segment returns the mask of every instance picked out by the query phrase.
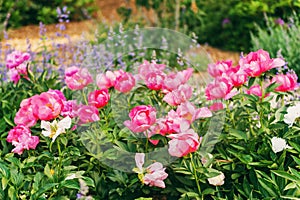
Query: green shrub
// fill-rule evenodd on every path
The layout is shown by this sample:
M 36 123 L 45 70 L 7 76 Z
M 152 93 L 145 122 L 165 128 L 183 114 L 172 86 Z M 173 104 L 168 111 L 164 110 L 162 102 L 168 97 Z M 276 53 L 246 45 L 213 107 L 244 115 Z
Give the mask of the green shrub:
M 294 69 L 298 76 L 300 75 L 300 56 L 299 58 L 300 50 L 299 48 L 300 44 L 300 34 L 299 36 L 300 28 L 299 19 L 295 17 L 294 18 L 290 18 L 290 22 L 295 22 L 289 24 L 277 25 L 271 20 L 267 21 L 268 28 L 267 29 L 257 26 L 257 36 L 251 33 L 251 38 L 252 50 L 261 48 L 269 52 L 272 57 L 274 57 L 278 54 L 284 57 L 286 62 L 288 63 L 289 68 Z
M 66 6 L 70 12 L 69 19 L 74 20 L 81 20 L 87 17 L 86 15 L 90 15 L 97 9 L 93 5 L 94 0 L 74 0 L 76 1 L 69 0 L 65 1 L 61 0 L 52 1 L 44 0 L 0 0 L 0 19 L 1 25 L 7 17 L 7 13 L 11 13 L 8 22 L 8 27 L 17 27 L 26 25 L 31 24 L 37 24 L 42 21 L 44 24 L 57 23 L 57 8 Z

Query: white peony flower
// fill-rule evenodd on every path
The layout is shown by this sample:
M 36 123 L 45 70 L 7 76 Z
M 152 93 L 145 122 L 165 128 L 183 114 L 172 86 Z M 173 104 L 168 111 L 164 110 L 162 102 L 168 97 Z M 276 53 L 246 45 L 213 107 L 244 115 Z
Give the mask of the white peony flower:
M 41 123 L 41 128 L 46 130 L 41 131 L 44 136 L 52 138 L 52 142 L 56 141 L 55 140 L 60 134 L 65 133 L 65 129 L 69 129 L 71 126 L 71 119 L 69 116 L 65 117 L 65 118 L 58 122 L 55 120 L 52 122 L 50 122 L 42 120 Z
M 210 178 L 208 178 L 209 185 L 210 184 L 216 186 L 220 186 L 224 184 L 225 175 L 221 172 L 221 174 L 217 176 Z
M 297 118 L 300 117 L 300 103 L 298 103 L 294 106 L 288 107 L 287 110 L 287 114 L 284 115 L 284 121 L 285 123 L 290 125 L 291 127 L 292 125 Z
M 290 149 L 293 147 L 288 146 L 285 140 L 281 138 L 275 137 L 274 136 L 271 140 L 272 145 L 272 149 L 274 153 L 277 153 L 283 151 L 285 149 Z

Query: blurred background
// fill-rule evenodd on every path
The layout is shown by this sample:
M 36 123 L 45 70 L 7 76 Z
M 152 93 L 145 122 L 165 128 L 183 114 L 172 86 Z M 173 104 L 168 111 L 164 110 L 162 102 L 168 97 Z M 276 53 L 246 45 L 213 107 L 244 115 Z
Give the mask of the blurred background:
M 299 58 L 299 45 L 300 41 L 299 26 L 299 22 L 300 0 L 113 0 L 109 1 L 105 0 L 0 0 L 0 28 L 5 34 L 7 30 L 10 38 L 15 38 L 34 37 L 38 32 L 37 25 L 41 22 L 44 24 L 50 24 L 65 23 L 70 31 L 68 33 L 72 35 L 84 30 L 89 31 L 95 31 L 95 27 L 107 31 L 111 27 L 116 30 L 120 23 L 126 29 L 133 29 L 137 24 L 141 27 L 160 27 L 172 29 L 194 37 L 201 44 L 205 44 L 223 50 L 238 52 L 247 52 L 261 48 L 269 51 L 272 57 L 279 56 L 283 56 L 292 68 L 300 73 Z M 47 30 L 51 32 L 51 25 Z M 2 38 L 6 36 L 3 33 Z

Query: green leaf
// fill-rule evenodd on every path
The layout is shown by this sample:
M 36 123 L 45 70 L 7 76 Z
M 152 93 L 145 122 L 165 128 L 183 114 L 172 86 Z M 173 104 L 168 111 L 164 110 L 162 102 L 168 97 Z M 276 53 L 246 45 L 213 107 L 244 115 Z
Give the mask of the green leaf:
M 8 196 L 10 199 L 11 200 L 16 200 L 17 198 L 17 196 L 15 188 L 13 186 L 10 186 L 9 190 L 8 188 Z
M 10 118 L 9 120 L 9 116 L 8 118 L 5 114 L 3 117 L 3 118 L 7 124 L 9 124 L 11 126 L 15 126 L 13 122 L 12 122 Z
M 288 180 L 295 182 L 298 184 L 300 184 L 300 181 L 297 177 L 286 172 L 281 170 L 272 170 L 272 174 L 273 173 Z
M 50 190 L 59 184 L 57 183 L 49 183 L 45 185 L 39 189 L 36 193 L 32 195 L 31 199 L 36 199 L 46 192 Z
M 275 197 L 279 196 L 274 192 L 276 191 L 274 187 L 273 188 L 272 183 L 269 182 L 264 179 L 259 178 L 258 181 L 263 189 L 265 189 L 271 197 Z
M 62 182 L 60 186 L 60 188 L 67 188 L 71 189 L 80 190 L 80 186 L 78 181 L 77 179 L 75 180 L 67 180 Z
M 4 191 L 6 188 L 8 184 L 8 179 L 6 177 L 2 177 L 1 184 L 2 182 L 2 190 Z
M 243 131 L 238 130 L 234 129 L 230 129 L 229 134 L 230 135 L 234 136 L 236 139 L 241 139 L 247 141 L 247 136 L 245 132 Z
M 248 88 L 249 88 L 253 85 L 255 81 L 255 77 L 251 77 L 248 82 Z
M 53 177 L 52 172 L 51 174 L 51 170 L 48 164 L 47 163 L 44 169 L 44 173 L 47 177 L 52 179 Z

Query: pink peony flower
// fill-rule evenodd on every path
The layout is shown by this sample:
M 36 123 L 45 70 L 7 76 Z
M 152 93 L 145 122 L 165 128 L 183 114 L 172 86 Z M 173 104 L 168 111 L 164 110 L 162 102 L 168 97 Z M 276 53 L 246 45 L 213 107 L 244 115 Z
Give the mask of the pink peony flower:
M 152 72 L 148 73 L 146 77 L 145 78 L 145 82 L 148 88 L 152 90 L 158 90 L 162 89 L 163 83 L 164 85 L 164 80 L 166 75 L 163 72 L 159 71 L 157 72 Z
M 87 69 L 83 68 L 79 68 L 75 66 L 74 66 L 66 69 L 65 74 L 65 81 L 68 87 L 72 90 L 78 90 L 82 89 L 88 85 L 89 84 L 93 82 L 92 78 L 90 74 Z
M 169 135 L 167 137 L 171 138 L 171 140 L 169 142 L 169 150 L 168 148 L 169 153 L 171 156 L 180 157 L 186 156 L 188 154 L 194 152 L 199 148 L 200 144 L 202 138 L 201 137 L 199 142 L 199 137 L 197 133 L 195 133 L 193 129 L 189 129 L 183 132 Z
M 271 82 L 275 82 L 279 84 L 281 84 L 274 90 L 277 91 L 284 92 L 288 91 L 292 91 L 298 88 L 297 81 L 298 78 L 296 74 L 294 73 L 287 73 L 286 75 L 282 74 L 277 75 L 273 78 Z
M 77 116 L 77 115 L 76 111 L 77 113 L 78 106 L 75 100 L 70 100 L 66 101 L 63 101 L 63 109 L 61 111 L 60 115 L 64 117 L 70 116 L 68 117 L 73 118 Z
M 131 120 L 130 121 L 128 120 L 124 122 L 124 125 L 128 128 L 133 132 L 141 132 L 145 131 L 150 128 L 150 126 L 154 124 L 156 121 L 156 109 L 151 106 L 142 105 L 134 107 L 131 111 L 130 110 L 129 116 Z
M 97 108 L 95 106 L 89 105 L 80 105 L 77 111 L 77 115 L 79 118 L 80 122 L 78 123 L 83 124 L 84 124 L 92 122 L 98 121 L 100 120 L 99 116 L 99 112 Z
M 234 67 L 230 69 L 224 74 L 222 75 L 225 77 L 229 79 L 234 87 L 239 87 L 244 84 L 247 80 L 248 76 L 240 67 L 241 66 L 236 66 L 238 67 Z
M 17 84 L 21 77 L 17 69 L 10 69 L 7 74 L 9 78 L 13 83 L 14 81 L 14 84 Z
M 103 89 L 99 90 L 96 90 L 90 93 L 89 93 L 88 97 L 88 101 L 89 105 L 92 105 L 96 107 L 97 108 L 101 108 L 107 105 L 110 98 L 110 96 L 108 92 L 108 89 Z
M 185 84 L 184 85 L 180 85 L 177 89 L 170 92 L 169 92 L 164 96 L 163 101 L 167 102 L 168 104 L 172 106 L 176 106 L 187 101 L 191 98 L 192 94 L 192 89 L 189 85 Z
M 131 73 L 125 72 L 123 73 L 117 78 L 115 86 L 115 89 L 123 93 L 129 92 L 135 85 L 135 79 Z
M 151 126 L 149 130 L 149 134 L 148 137 L 150 138 L 152 135 L 159 134 L 164 136 L 170 132 L 169 128 L 167 124 L 167 120 L 164 118 L 159 118 L 161 119 L 157 119 L 155 124 Z M 150 142 L 155 145 L 156 141 L 154 141 L 154 143 L 150 141 Z M 158 144 L 158 141 L 157 142 Z
M 228 61 L 219 61 L 215 64 L 210 64 L 208 65 L 208 69 L 207 69 L 209 74 L 213 77 L 218 77 L 222 75 L 222 74 L 227 72 L 231 67 L 232 69 L 232 61 L 230 60 L 226 60 Z
M 119 73 L 120 72 L 113 73 L 115 72 L 109 71 L 104 72 L 106 73 L 98 74 L 96 78 L 96 83 L 99 88 L 102 89 L 114 87 L 116 83 L 117 76 Z
M 261 49 L 255 52 L 250 52 L 247 56 L 240 59 L 239 64 L 243 70 L 244 71 L 246 72 L 248 76 L 254 77 L 258 77 L 259 76 L 263 73 L 273 68 L 283 66 L 285 63 L 283 59 L 279 58 L 271 59 L 268 52 Z
M 209 108 L 211 111 L 216 111 L 224 109 L 224 106 L 222 102 L 216 102 L 212 104 Z
M 60 96 L 57 92 L 58 91 L 49 90 L 51 91 L 41 93 L 40 95 L 36 95 L 32 97 L 31 98 L 31 102 L 33 110 L 33 114 L 39 119 L 48 121 L 53 119 L 55 118 L 59 115 L 63 108 L 63 101 Z
M 262 97 L 262 90 L 260 85 L 254 85 L 250 87 L 249 90 L 246 91 L 246 93 L 250 95 L 253 94 L 259 97 Z M 269 94 L 265 94 L 264 97 L 270 96 L 269 95 Z
M 180 71 L 176 73 L 171 73 L 166 76 L 164 80 L 163 87 L 164 91 L 168 92 L 172 91 L 176 89 L 178 89 L 179 86 L 182 85 L 186 84 L 187 82 L 190 78 L 192 76 L 193 70 L 192 68 L 188 68 L 188 69 L 181 71 Z
M 17 125 L 17 126 L 10 130 L 8 135 L 7 138 L 7 142 L 11 143 L 16 147 L 11 151 L 20 155 L 22 154 L 24 150 L 35 149 L 37 145 L 39 142 L 39 138 L 36 136 L 31 136 L 31 133 L 29 128 L 25 126 L 21 125 Z
M 205 107 L 198 109 L 195 106 L 195 105 L 188 101 L 181 104 L 177 107 L 176 113 L 181 117 L 187 120 L 190 124 L 197 119 L 202 118 L 211 117 L 212 115 L 211 111 L 207 108 Z
M 156 64 L 155 62 L 149 63 L 146 59 L 143 64 L 142 64 L 138 67 L 138 71 L 139 77 L 143 80 L 145 80 L 148 74 L 154 72 L 162 72 L 164 70 L 165 66 L 164 64 Z
M 224 99 L 229 99 L 236 94 L 232 90 L 233 86 L 231 82 L 231 81 L 226 78 L 222 77 L 217 77 L 214 81 L 208 84 L 206 89 L 205 92 L 207 99 L 207 100 Z
M 173 110 L 172 110 L 170 111 L 169 111 L 165 121 L 165 125 L 167 126 L 166 133 L 164 135 L 167 133 L 169 134 L 174 133 L 176 133 L 187 130 L 190 128 L 190 122 L 186 119 L 182 117 L 180 117 L 178 113 Z
M 30 58 L 30 54 L 28 53 L 23 53 L 19 51 L 13 51 L 13 52 L 7 55 L 6 62 L 6 66 L 8 69 L 12 69 L 15 68 L 26 61 L 28 61 Z
M 139 174 L 139 177 L 142 182 L 143 183 L 150 186 L 154 186 L 158 187 L 165 188 L 165 183 L 162 181 L 165 180 L 168 176 L 168 175 L 165 171 L 165 169 L 161 163 L 157 162 L 154 163 L 150 165 L 145 169 L 143 167 L 145 155 L 144 153 L 136 153 L 135 158 L 135 160 L 137 168 L 134 168 L 133 171 Z
M 21 105 L 20 103 L 20 108 L 16 114 L 15 118 L 14 119 L 15 124 L 19 125 L 23 125 L 29 127 L 34 126 L 36 123 L 38 119 L 36 115 L 35 117 L 33 110 L 33 107 L 31 103 L 31 101 L 32 97 L 27 99 L 22 100 Z

